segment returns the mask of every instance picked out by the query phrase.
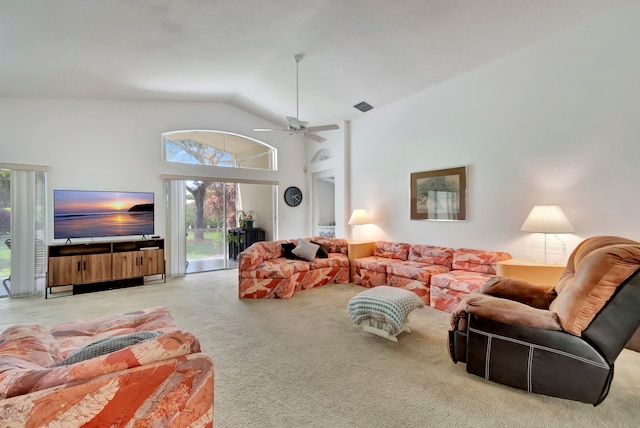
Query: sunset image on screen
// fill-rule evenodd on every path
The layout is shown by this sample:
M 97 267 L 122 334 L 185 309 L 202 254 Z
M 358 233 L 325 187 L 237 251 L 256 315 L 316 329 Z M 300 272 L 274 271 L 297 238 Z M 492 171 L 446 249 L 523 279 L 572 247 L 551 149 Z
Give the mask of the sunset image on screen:
M 76 190 L 54 190 L 54 239 L 90 237 L 141 235 L 153 234 L 154 229 L 154 194 L 143 192 L 80 191 Z

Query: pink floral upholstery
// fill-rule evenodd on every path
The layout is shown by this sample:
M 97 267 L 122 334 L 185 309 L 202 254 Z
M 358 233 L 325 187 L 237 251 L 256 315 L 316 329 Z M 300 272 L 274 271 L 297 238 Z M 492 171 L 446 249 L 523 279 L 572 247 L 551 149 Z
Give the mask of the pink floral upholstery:
M 492 275 L 480 273 L 460 270 L 452 270 L 452 271 L 434 275 L 431 278 L 431 285 L 436 287 L 449 289 L 469 293 L 481 287 Z
M 285 240 L 255 243 L 240 254 L 238 271 L 239 277 L 239 298 L 291 298 L 297 291 L 333 283 L 348 283 L 350 278 L 348 253 L 348 244 L 346 240 L 341 238 L 317 238 L 306 238 L 329 248 L 329 257 L 325 259 L 316 257 L 314 261 L 292 260 L 282 257 L 282 243 L 296 243 L 296 240 Z
M 399 287 L 413 291 L 421 297 L 425 304 L 429 305 L 430 287 L 430 282 L 432 275 L 449 271 L 449 267 L 437 264 L 429 265 L 419 262 L 411 260 L 399 262 L 389 264 L 386 268 L 387 274 L 387 281 L 388 285 Z
M 213 365 L 211 359 L 201 352 L 197 338 L 190 333 L 177 330 L 173 320 L 166 308 L 155 308 L 133 313 L 62 324 L 48 330 L 40 326 L 14 326 L 0 334 L 0 418 L 0 426 L 155 426 L 172 427 L 195 426 L 213 426 Z M 79 344 L 85 345 L 99 339 L 134 332 L 151 330 L 164 332 L 160 336 L 134 344 L 117 351 L 68 365 L 55 366 Z
M 452 266 L 454 250 L 451 248 L 418 244 L 416 244 L 411 246 L 408 258 L 408 260 L 418 262 L 427 265 L 440 265 L 449 268 Z
M 380 241 L 375 243 L 373 255 L 353 260 L 353 283 L 367 288 L 384 285 L 388 285 L 409 290 L 417 294 L 425 303 L 442 310 L 455 309 L 456 302 L 471 291 L 481 287 L 491 275 L 495 274 L 497 261 L 512 258 L 508 253 L 466 249 L 455 250 L 451 248 L 418 244 L 413 245 Z
M 496 275 L 496 262 L 504 260 L 511 259 L 511 255 L 504 252 L 494 252 L 481 250 L 463 249 L 459 249 L 455 251 L 453 258 L 452 270 L 463 270 L 473 272 L 485 273 L 492 275 Z
M 458 304 L 468 293 L 460 291 L 456 291 L 444 288 L 437 287 L 432 285 L 430 288 L 430 305 L 432 308 L 451 313 L 455 310 Z
M 404 260 L 408 259 L 409 252 L 411 245 L 406 243 L 391 242 L 383 241 L 377 241 L 374 246 L 374 256 L 391 259 Z
M 449 271 L 451 269 L 447 266 L 437 265 L 428 265 L 414 261 L 405 261 L 401 262 L 398 262 L 387 265 L 386 269 L 388 276 L 395 276 L 418 280 L 429 284 L 432 275 Z
M 365 269 L 359 267 L 355 264 L 354 272 L 354 276 L 352 279 L 353 283 L 364 287 L 369 288 L 382 285 L 387 285 L 387 276 L 386 271 L 377 271 Z M 354 262 L 355 262 L 361 259 L 355 259 Z
M 427 304 L 429 304 L 429 290 L 430 278 L 432 274 L 448 271 L 452 263 L 453 249 L 426 245 L 414 245 L 382 241 L 377 241 L 374 246 L 374 255 L 353 260 L 354 270 L 353 283 L 366 287 L 373 287 L 383 285 L 389 285 L 413 291 Z
M 400 276 L 388 276 L 388 285 L 394 287 L 401 288 L 413 292 L 421 298 L 425 305 L 428 305 L 430 301 L 430 292 L 429 283 Z
M 352 282 L 358 285 L 363 286 L 368 288 L 381 285 L 387 285 L 387 275 L 386 271 L 389 264 L 400 261 L 407 261 L 409 254 L 410 244 L 396 242 L 378 241 L 374 244 L 374 254 L 371 256 L 360 258 L 353 260 L 354 270 L 354 278 L 352 278 Z
M 355 268 L 359 270 L 365 270 L 375 272 L 380 272 L 385 273 L 387 266 L 393 263 L 398 261 L 398 259 L 387 258 L 379 256 L 370 256 L 368 257 L 358 258 L 353 261 Z
M 481 250 L 459 249 L 454 252 L 452 268 L 451 272 L 436 274 L 431 277 L 430 296 L 430 306 L 443 311 L 452 312 L 463 297 L 484 285 L 491 276 L 496 274 L 496 265 L 498 261 L 510 259 L 511 255 L 504 252 L 494 252 Z

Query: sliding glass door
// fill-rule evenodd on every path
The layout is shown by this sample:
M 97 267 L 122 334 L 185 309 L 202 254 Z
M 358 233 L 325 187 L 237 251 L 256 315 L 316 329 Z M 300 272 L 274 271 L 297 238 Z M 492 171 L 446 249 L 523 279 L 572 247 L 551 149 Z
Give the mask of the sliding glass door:
M 237 262 L 229 259 L 228 254 L 227 232 L 229 228 L 234 227 L 236 223 L 236 206 L 237 184 L 214 181 L 186 181 L 185 190 L 186 194 L 185 203 L 186 249 L 187 266 L 186 273 L 191 273 L 232 268 L 237 267 Z
M 11 172 L 7 169 L 0 169 L 0 282 L 2 282 L 2 286 L 0 286 L 0 297 L 9 297 L 10 285 L 9 279 L 11 270 L 11 253 L 10 249 L 11 219 L 11 208 L 10 204 L 11 198 Z

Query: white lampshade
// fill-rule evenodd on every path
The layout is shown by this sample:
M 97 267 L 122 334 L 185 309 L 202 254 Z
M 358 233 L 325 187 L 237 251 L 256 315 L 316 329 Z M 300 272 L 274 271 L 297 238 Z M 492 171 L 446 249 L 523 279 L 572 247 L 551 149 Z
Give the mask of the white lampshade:
M 349 225 L 364 225 L 372 223 L 367 212 L 365 209 L 354 209 L 350 218 L 348 222 Z
M 556 205 L 540 205 L 538 206 L 534 206 L 521 228 L 521 231 L 536 233 L 542 233 L 561 234 L 575 232 L 573 227 L 560 207 Z

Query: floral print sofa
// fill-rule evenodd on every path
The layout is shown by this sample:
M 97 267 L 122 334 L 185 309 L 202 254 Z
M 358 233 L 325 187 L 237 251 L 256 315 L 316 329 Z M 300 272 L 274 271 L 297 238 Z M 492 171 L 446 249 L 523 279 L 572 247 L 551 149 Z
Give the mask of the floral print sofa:
M 295 292 L 332 283 L 350 283 L 350 268 L 348 254 L 348 243 L 346 239 L 340 238 L 330 238 L 314 237 L 305 240 L 323 245 L 327 250 L 327 258 L 316 257 L 313 261 L 289 259 L 284 257 L 283 244 L 295 244 L 297 240 L 262 241 L 254 243 L 240 254 L 238 262 L 239 288 L 239 298 L 291 298 Z
M 461 248 L 457 249 L 419 244 L 410 244 L 397 242 L 377 241 L 373 246 L 373 255 L 353 260 L 354 272 L 353 283 L 366 287 L 388 285 L 407 289 L 417 294 L 426 304 L 443 311 L 452 312 L 462 298 L 472 291 L 480 287 L 492 276 L 496 274 L 496 262 L 512 258 L 508 253 Z
M 159 307 L 125 314 L 108 316 L 88 321 L 67 322 L 48 329 L 39 325 L 15 325 L 0 333 L 0 427 L 84 426 L 118 427 L 122 426 L 213 427 L 213 364 L 211 358 L 201 352 L 198 339 L 191 333 L 179 330 L 167 308 Z

